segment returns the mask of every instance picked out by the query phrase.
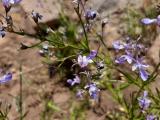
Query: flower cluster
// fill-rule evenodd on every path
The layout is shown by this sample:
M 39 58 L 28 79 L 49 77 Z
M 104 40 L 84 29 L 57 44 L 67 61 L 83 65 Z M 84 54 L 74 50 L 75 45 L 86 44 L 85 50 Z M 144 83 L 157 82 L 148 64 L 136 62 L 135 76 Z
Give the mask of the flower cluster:
M 95 83 L 89 80 L 92 79 L 89 76 L 89 72 L 87 72 L 87 68 L 89 63 L 93 63 L 93 59 L 96 57 L 97 53 L 97 51 L 95 50 L 91 50 L 89 55 L 87 56 L 79 55 L 77 61 L 76 65 L 77 64 L 78 64 L 81 70 L 79 71 L 82 71 L 74 75 L 74 78 L 70 79 L 67 80 L 67 84 L 68 83 L 72 86 L 77 85 L 75 84 L 80 84 L 81 81 L 80 74 L 85 73 L 87 77 L 88 80 L 89 78 L 87 85 L 85 85 L 83 90 L 78 90 L 77 95 L 78 98 L 83 98 L 84 92 L 85 94 L 88 90 L 88 94 L 89 94 L 91 99 L 96 99 L 98 98 L 98 94 L 100 90 L 97 87 L 96 83 Z
M 146 81 L 148 79 L 148 75 L 149 75 L 147 71 L 145 70 L 150 66 L 148 65 L 143 62 L 143 58 L 141 54 L 145 49 L 143 45 L 136 43 L 138 42 L 133 42 L 133 40 L 127 39 L 127 42 L 117 41 L 116 40 L 113 44 L 113 46 L 116 51 L 120 51 L 120 50 L 124 52 L 124 54 L 117 58 L 116 57 L 115 63 L 119 64 L 123 64 L 127 61 L 128 63 L 132 65 L 132 71 L 133 71 L 137 70 L 142 80 Z

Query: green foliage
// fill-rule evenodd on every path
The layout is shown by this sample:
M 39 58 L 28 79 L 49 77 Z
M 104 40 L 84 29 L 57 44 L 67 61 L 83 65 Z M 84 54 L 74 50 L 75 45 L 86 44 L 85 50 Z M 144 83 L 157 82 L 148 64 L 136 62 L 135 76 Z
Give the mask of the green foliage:
M 86 120 L 85 111 L 86 107 L 86 103 L 84 103 L 86 102 L 82 103 L 79 105 L 78 105 L 75 103 L 72 104 L 70 116 L 69 120 Z
M 12 106 L 10 106 L 12 105 L 6 102 L 0 101 L 0 120 L 8 120 L 8 115 Z
M 49 100 L 45 100 L 44 102 L 45 104 L 44 105 L 44 109 L 41 113 L 41 120 L 53 120 L 51 118 L 53 117 L 54 113 L 59 112 L 61 112 L 61 110 L 53 101 Z

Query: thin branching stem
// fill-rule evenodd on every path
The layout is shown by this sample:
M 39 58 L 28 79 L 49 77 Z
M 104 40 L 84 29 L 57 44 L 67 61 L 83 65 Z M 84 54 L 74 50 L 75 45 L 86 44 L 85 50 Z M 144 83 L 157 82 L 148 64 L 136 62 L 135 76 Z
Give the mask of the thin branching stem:
M 75 10 L 77 14 L 79 19 L 82 26 L 85 37 L 87 48 L 89 51 L 89 45 L 87 32 L 86 31 L 85 26 L 80 14 L 77 10 L 76 8 Z
M 19 103 L 20 111 L 19 109 L 20 115 L 20 120 L 23 120 L 23 91 L 22 86 L 23 88 L 22 84 L 23 86 L 23 80 L 22 71 L 22 67 L 21 64 L 19 69 L 20 71 L 20 76 L 19 74 L 20 80 L 20 87 L 19 92 L 20 90 L 20 97 L 19 95 L 20 100 L 19 98 Z

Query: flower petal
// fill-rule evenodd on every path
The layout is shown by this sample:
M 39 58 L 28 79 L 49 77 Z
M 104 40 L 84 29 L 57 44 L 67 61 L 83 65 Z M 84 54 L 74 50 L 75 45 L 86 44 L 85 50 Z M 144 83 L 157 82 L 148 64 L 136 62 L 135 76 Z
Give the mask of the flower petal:
M 131 64 L 133 60 L 131 56 L 127 55 L 125 55 L 126 59 L 129 64 Z
M 144 68 L 148 68 L 150 66 L 146 64 L 142 64 L 140 65 Z
M 123 64 L 126 60 L 126 58 L 123 54 L 122 56 L 116 59 L 115 62 L 119 64 Z
M 72 86 L 73 82 L 73 80 L 72 79 L 68 79 L 67 82 L 68 83 Z
M 157 22 L 157 20 L 156 19 L 144 18 L 141 20 L 141 24 L 142 23 L 146 25 L 149 25 Z
M 83 56 L 82 62 L 82 66 L 80 67 L 86 67 L 88 64 L 88 60 L 86 56 Z
M 113 41 L 113 45 L 114 49 L 119 50 L 124 49 L 124 45 L 119 41 L 115 41 L 114 43 Z
M 140 69 L 139 74 L 140 72 L 140 76 L 144 82 L 145 81 L 148 79 L 148 75 L 147 71 L 143 70 L 145 69 Z
M 73 79 L 75 83 L 80 83 L 80 78 L 76 75 L 74 79 Z
M 0 77 L 0 83 L 5 83 L 11 80 L 12 78 L 12 74 L 10 73 L 5 74 L 4 76 Z
M 96 54 L 97 56 L 97 51 L 95 50 L 91 50 L 90 54 L 86 57 L 89 59 L 91 59 L 95 58 Z

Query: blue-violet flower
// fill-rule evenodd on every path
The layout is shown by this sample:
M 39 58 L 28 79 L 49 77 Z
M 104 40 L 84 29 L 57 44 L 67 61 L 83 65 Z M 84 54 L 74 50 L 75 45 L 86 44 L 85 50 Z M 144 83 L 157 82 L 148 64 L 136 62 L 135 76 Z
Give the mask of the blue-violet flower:
M 115 63 L 119 64 L 123 64 L 126 60 L 130 65 L 132 63 L 134 58 L 133 59 L 133 55 L 129 52 L 125 52 L 128 54 L 124 55 L 121 56 L 115 60 Z
M 142 64 L 142 59 L 137 58 L 135 61 L 135 64 L 133 64 L 132 69 L 132 71 L 135 71 L 137 68 L 139 72 L 139 74 L 142 80 L 146 81 L 148 79 L 148 75 L 149 75 L 147 71 L 145 70 L 148 66 L 149 68 L 149 65 L 147 65 L 143 63 Z
M 114 41 L 113 44 L 114 49 L 119 50 L 121 50 L 125 48 L 125 44 L 122 42 L 118 41 Z
M 92 10 L 86 10 L 85 14 L 85 18 L 88 20 L 94 20 L 96 18 L 97 14 L 97 12 Z
M 8 73 L 0 77 L 0 83 L 5 83 L 11 80 L 12 78 L 12 73 Z
M 21 2 L 23 0 L 2 0 L 3 6 L 8 8 L 9 7 L 14 4 L 17 4 Z
M 82 69 L 83 68 L 86 67 L 88 64 L 93 62 L 92 59 L 89 58 L 85 56 L 79 55 L 78 58 L 78 63 Z
M 147 98 L 148 96 L 148 92 L 146 91 L 144 91 L 143 96 L 139 98 L 138 97 L 139 105 L 142 111 L 147 110 L 149 107 L 151 102 L 152 101 Z
M 71 79 L 68 79 L 67 82 L 72 86 L 76 85 L 74 84 L 79 84 L 80 82 L 80 78 L 76 75 L 75 74 L 75 78 Z
M 155 20 L 155 18 L 153 19 L 147 18 L 143 18 L 141 21 L 141 23 L 146 24 L 144 25 L 157 24 L 159 27 L 160 25 L 160 16 L 159 14 Z
M 87 85 L 86 84 L 85 89 L 88 89 L 89 94 L 92 100 L 93 99 L 97 99 L 98 98 L 98 94 L 100 90 L 98 89 L 95 83 L 92 83 Z
M 87 56 L 88 59 L 92 59 L 96 57 L 97 53 L 97 51 L 95 50 L 91 50 L 90 54 Z

